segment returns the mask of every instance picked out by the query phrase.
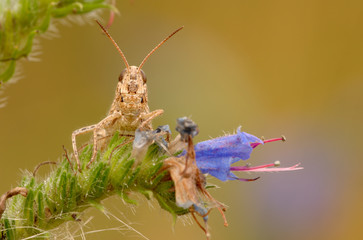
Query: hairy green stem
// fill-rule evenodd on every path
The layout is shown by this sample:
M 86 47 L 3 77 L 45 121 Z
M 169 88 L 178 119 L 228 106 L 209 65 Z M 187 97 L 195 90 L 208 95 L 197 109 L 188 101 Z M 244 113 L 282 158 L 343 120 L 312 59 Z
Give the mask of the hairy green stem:
M 150 146 L 144 159 L 138 166 L 134 167 L 134 160 L 131 156 L 132 143 L 121 145 L 129 139 L 115 134 L 106 149 L 98 153 L 97 159 L 88 170 L 86 166 L 92 156 L 92 145 L 85 147 L 80 155 L 80 159 L 82 166 L 82 172 L 75 173 L 66 157 L 62 160 L 46 179 L 42 180 L 30 173 L 26 173 L 21 182 L 20 187 L 27 189 L 27 195 L 17 195 L 7 200 L 7 207 L 0 221 L 1 239 L 19 239 L 34 236 L 42 239 L 51 237 L 50 231 L 66 221 L 78 221 L 79 213 L 92 206 L 99 206 L 102 200 L 116 194 L 129 203 L 136 203 L 136 201 L 129 198 L 129 193 L 136 192 L 143 194 L 148 199 L 155 197 L 162 208 L 171 213 L 174 217 L 188 213 L 189 210 L 178 207 L 175 202 L 174 184 L 168 172 L 162 170 L 163 162 L 166 157 L 158 145 L 154 144 Z

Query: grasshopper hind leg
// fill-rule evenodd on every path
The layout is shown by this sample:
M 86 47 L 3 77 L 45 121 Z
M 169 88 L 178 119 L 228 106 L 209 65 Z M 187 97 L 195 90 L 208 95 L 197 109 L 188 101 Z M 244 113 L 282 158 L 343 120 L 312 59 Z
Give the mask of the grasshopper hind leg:
M 87 169 L 93 163 L 95 159 L 97 154 L 98 146 L 104 146 L 106 141 L 105 139 L 107 138 L 109 129 L 112 129 L 112 125 L 118 120 L 122 120 L 122 116 L 120 112 L 116 112 L 109 115 L 100 122 L 98 124 L 94 125 L 93 136 L 94 134 L 93 141 L 93 153 L 91 159 L 87 165 Z M 98 144 L 98 140 L 102 140 L 101 144 Z
M 99 146 L 103 147 L 106 143 L 107 133 L 105 129 L 103 128 L 98 128 L 97 125 L 94 131 L 93 144 L 93 151 L 91 159 L 87 165 L 87 168 L 91 167 L 90 166 L 94 161 L 97 155 L 98 150 Z M 98 142 L 101 141 L 101 143 Z

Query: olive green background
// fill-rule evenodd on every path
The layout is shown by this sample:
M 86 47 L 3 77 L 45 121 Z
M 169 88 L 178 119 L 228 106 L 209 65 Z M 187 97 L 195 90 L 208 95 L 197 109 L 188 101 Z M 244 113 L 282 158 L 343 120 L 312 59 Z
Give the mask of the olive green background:
M 362 224 L 363 176 L 362 172 L 363 72 L 363 1 L 331 1 L 315 0 L 293 1 L 284 0 L 268 1 L 117 1 L 120 12 L 109 31 L 122 49 L 131 65 L 138 65 L 150 50 L 165 37 L 181 25 L 186 27 L 155 53 L 143 67 L 148 77 L 148 85 L 150 110 L 165 109 L 165 114 L 154 121 L 154 126 L 168 124 L 174 129 L 176 117 L 189 116 L 199 124 L 200 132 L 195 141 L 200 141 L 232 132 L 241 124 L 243 130 L 257 136 L 278 137 L 283 133 L 289 140 L 285 143 L 272 143 L 255 149 L 249 162 L 255 166 L 280 160 L 283 168 L 300 162 L 305 169 L 293 172 L 240 175 L 246 177 L 262 176 L 257 182 L 223 182 L 210 178 L 212 182 L 222 187 L 211 192 L 214 197 L 229 206 L 226 214 L 230 225 L 226 229 L 218 211 L 211 212 L 209 224 L 213 239 L 301 240 L 306 239 L 363 239 Z M 5 89 L 1 97 L 7 97 L 7 106 L 0 109 L 0 192 L 5 192 L 19 181 L 23 169 L 32 170 L 39 162 L 60 159 L 63 144 L 71 151 L 71 134 L 73 130 L 98 122 L 105 116 L 112 101 L 119 74 L 124 67 L 120 56 L 91 18 L 85 25 L 56 23 L 59 37 L 40 38 L 39 62 L 22 61 L 21 80 Z M 136 194 L 140 206 L 130 207 L 115 197 L 105 201 L 106 207 L 115 215 L 150 239 L 204 239 L 203 233 L 190 218 L 178 219 L 174 227 L 171 215 L 161 209 L 155 201 L 150 203 Z M 84 228 L 84 232 L 125 226 L 113 219 L 110 220 L 96 209 L 92 209 L 82 216 L 83 222 L 95 216 Z M 88 239 L 144 239 L 130 229 L 119 232 L 110 230 L 86 235 Z M 50 168 L 42 167 L 40 174 L 45 177 Z M 100 17 L 105 24 L 109 14 L 105 12 Z M 64 229 L 74 230 L 74 226 L 70 225 Z M 89 136 L 78 139 L 86 141 Z

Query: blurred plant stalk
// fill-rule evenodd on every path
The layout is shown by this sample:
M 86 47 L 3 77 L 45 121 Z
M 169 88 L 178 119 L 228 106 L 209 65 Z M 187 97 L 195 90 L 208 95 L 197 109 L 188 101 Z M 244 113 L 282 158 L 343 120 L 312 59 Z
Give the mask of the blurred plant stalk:
M 62 18 L 73 15 L 79 15 L 92 12 L 101 9 L 110 9 L 115 12 L 118 10 L 106 0 L 60 0 L 56 1 L 52 0 L 1 0 L 0 3 L 0 87 L 7 82 L 13 77 L 16 70 L 16 64 L 19 59 L 29 57 L 33 48 L 34 38 L 38 35 L 46 33 L 52 23 L 52 19 L 57 18 Z

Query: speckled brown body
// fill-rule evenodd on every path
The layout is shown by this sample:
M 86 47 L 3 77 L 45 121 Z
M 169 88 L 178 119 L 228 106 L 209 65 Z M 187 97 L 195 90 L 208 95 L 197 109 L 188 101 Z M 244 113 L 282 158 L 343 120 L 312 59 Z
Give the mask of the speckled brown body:
M 80 166 L 76 142 L 76 136 L 80 134 L 93 131 L 93 154 L 90 163 L 94 161 L 98 148 L 104 146 L 106 142 L 105 139 L 111 136 L 116 131 L 123 135 L 130 136 L 134 136 L 135 131 L 138 127 L 143 130 L 152 130 L 151 120 L 156 117 L 162 114 L 164 110 L 156 110 L 152 112 L 149 111 L 147 94 L 146 75 L 142 70 L 135 66 L 129 66 L 128 68 L 124 69 L 120 75 L 116 90 L 115 97 L 108 114 L 103 120 L 96 124 L 79 129 L 73 132 L 72 137 L 72 143 L 77 163 Z

